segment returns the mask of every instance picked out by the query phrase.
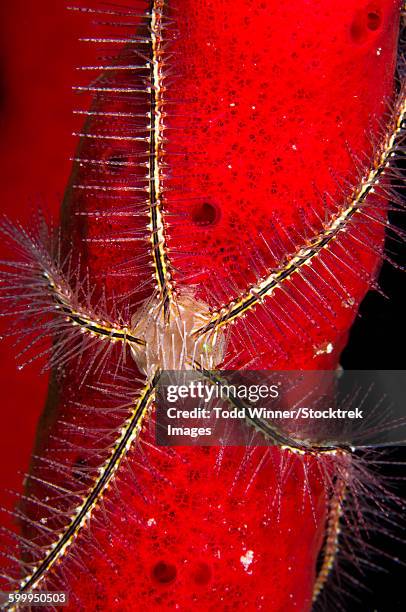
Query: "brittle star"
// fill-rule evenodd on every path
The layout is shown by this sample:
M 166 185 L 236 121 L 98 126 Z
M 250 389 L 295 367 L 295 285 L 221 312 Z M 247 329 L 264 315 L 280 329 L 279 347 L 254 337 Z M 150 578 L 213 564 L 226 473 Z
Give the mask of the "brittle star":
M 406 103 L 403 94 L 399 101 L 392 129 L 387 134 L 370 171 L 364 177 L 340 212 L 326 223 L 323 231 L 309 240 L 278 269 L 274 270 L 258 284 L 249 288 L 243 296 L 239 296 L 217 311 L 211 312 L 207 306 L 190 295 L 174 290 L 164 240 L 154 240 L 157 235 L 164 236 L 164 223 L 160 198 L 151 200 L 150 207 L 152 253 L 154 258 L 157 294 L 133 316 L 131 326 L 123 327 L 107 318 L 94 318 L 94 313 L 72 307 L 71 300 L 73 290 L 60 274 L 48 269 L 42 271 L 42 275 L 53 297 L 57 312 L 78 329 L 104 341 L 119 342 L 129 349 L 139 369 L 146 374 L 146 383 L 134 403 L 131 414 L 124 423 L 109 458 L 99 470 L 99 475 L 82 504 L 77 507 L 71 521 L 58 540 L 46 554 L 43 560 L 21 584 L 20 591 L 26 591 L 37 587 L 44 575 L 64 553 L 91 515 L 96 504 L 103 495 L 126 453 L 138 436 L 154 399 L 161 371 L 165 369 L 194 369 L 215 382 L 211 370 L 221 364 L 227 349 L 225 331 L 228 326 L 264 300 L 271 298 L 276 288 L 308 265 L 342 233 L 347 230 L 352 217 L 361 211 L 368 194 L 372 192 L 384 173 L 402 132 L 404 125 Z M 271 427 L 267 430 L 263 423 L 251 423 L 263 428 L 263 433 L 294 452 L 303 453 L 343 453 L 342 449 L 328 447 L 310 448 L 291 438 L 278 438 L 280 433 Z M 32 244 L 30 249 L 35 251 L 36 245 Z M 331 554 L 328 561 L 331 565 Z

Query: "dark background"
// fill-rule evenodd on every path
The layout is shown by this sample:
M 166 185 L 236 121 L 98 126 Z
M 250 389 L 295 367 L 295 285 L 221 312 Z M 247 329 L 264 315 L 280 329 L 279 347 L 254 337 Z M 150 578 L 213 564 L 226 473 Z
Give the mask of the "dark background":
M 379 284 L 387 298 L 374 291 L 370 291 L 363 300 L 357 319 L 351 331 L 349 342 L 342 355 L 341 364 L 345 369 L 405 369 L 406 339 L 404 286 L 405 279 L 403 270 L 406 252 L 405 244 L 387 238 L 386 247 L 398 268 L 384 261 L 379 278 Z M 381 567 L 382 571 L 371 570 L 363 577 L 352 570 L 355 575 L 366 588 L 351 591 L 358 596 L 360 602 L 343 599 L 343 609 L 349 612 L 395 612 L 406 609 L 405 583 L 406 567 L 405 519 L 406 507 L 403 511 L 403 530 L 399 528 L 394 530 L 394 535 L 403 542 L 388 537 L 379 532 L 379 521 L 377 525 L 378 533 L 371 532 L 369 542 L 378 550 L 384 550 L 388 558 L 378 553 L 371 557 L 371 562 Z M 406 502 L 406 447 L 394 449 L 390 454 L 392 462 L 402 462 L 402 466 L 388 466 L 385 470 L 383 477 L 387 483 L 390 478 L 399 478 L 393 484 L 398 495 Z M 392 223 L 402 229 L 406 229 L 404 215 L 399 212 L 390 214 Z M 392 513 L 395 521 L 400 519 Z M 402 166 L 406 174 L 406 164 Z

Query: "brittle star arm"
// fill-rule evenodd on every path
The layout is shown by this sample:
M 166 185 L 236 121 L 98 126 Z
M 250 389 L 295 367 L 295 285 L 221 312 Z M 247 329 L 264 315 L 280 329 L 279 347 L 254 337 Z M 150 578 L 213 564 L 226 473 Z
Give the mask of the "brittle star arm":
M 145 347 L 145 341 L 134 334 L 132 327 L 120 322 L 120 318 L 116 312 L 108 312 L 103 298 L 94 306 L 91 300 L 93 292 L 89 289 L 87 276 L 80 273 L 80 268 L 71 269 L 69 256 L 62 262 L 58 251 L 39 235 L 24 229 L 19 224 L 15 225 L 5 218 L 0 225 L 0 231 L 9 241 L 15 251 L 22 256 L 16 261 L 0 261 L 0 301 L 7 305 L 0 315 L 12 317 L 14 321 L 21 320 L 27 330 L 38 331 L 34 341 L 41 337 L 63 334 L 69 326 L 95 337 L 132 346 Z M 47 324 L 47 319 L 54 319 L 54 323 Z
M 340 534 L 341 518 L 343 511 L 343 504 L 346 496 L 347 486 L 344 478 L 339 478 L 333 494 L 330 499 L 326 526 L 325 542 L 321 552 L 322 556 L 322 560 L 313 589 L 313 595 L 312 599 L 313 603 L 317 600 L 326 583 L 335 563 L 339 549 L 339 538 Z
M 21 583 L 17 593 L 22 593 L 37 588 L 48 572 L 66 553 L 80 532 L 92 515 L 96 507 L 103 497 L 108 486 L 129 450 L 131 449 L 141 430 L 142 425 L 151 405 L 160 376 L 158 369 L 151 379 L 146 383 L 137 399 L 134 403 L 130 414 L 121 428 L 117 439 L 111 451 L 110 455 L 99 469 L 98 474 L 86 496 L 78 506 L 73 510 L 71 519 L 58 538 L 46 552 L 43 559 Z
M 279 446 L 283 449 L 288 449 L 299 454 L 318 454 L 322 453 L 329 454 L 335 454 L 337 450 L 342 451 L 348 450 L 343 447 L 337 447 L 333 445 L 319 445 L 295 438 L 282 431 L 274 424 L 259 418 L 251 416 L 244 401 L 237 397 L 229 395 L 224 399 L 233 407 L 239 409 L 243 409 L 245 413 L 245 421 L 261 434 L 271 443 Z M 229 383 L 216 372 L 205 369 L 196 361 L 190 362 L 194 371 L 199 373 L 210 383 L 214 385 L 223 384 L 227 386 Z
M 55 304 L 66 316 L 67 320 L 71 322 L 73 326 L 78 326 L 82 329 L 96 336 L 122 342 L 123 344 L 145 346 L 145 341 L 132 334 L 130 329 L 126 326 L 122 327 L 113 322 L 108 322 L 104 318 L 95 317 L 93 313 L 88 312 L 83 308 L 74 308 L 70 296 L 70 291 L 66 287 L 58 286 L 50 274 L 43 273 L 47 280 L 49 288 L 52 293 Z
M 149 210 L 152 252 L 156 279 L 159 292 L 162 300 L 165 316 L 169 317 L 169 307 L 172 296 L 172 290 L 170 268 L 167 254 L 162 200 L 161 161 L 163 153 L 163 94 L 164 90 L 162 68 L 163 56 L 162 21 L 164 6 L 164 0 L 153 0 L 151 10 L 150 33 L 151 37 L 150 44 L 150 85 L 149 89 L 150 99 L 150 118 L 151 122 L 149 140 Z
M 340 233 L 346 230 L 350 222 L 357 213 L 362 212 L 368 195 L 372 193 L 387 169 L 398 144 L 404 135 L 406 106 L 406 88 L 403 87 L 397 102 L 393 120 L 379 148 L 371 166 L 354 189 L 345 206 L 326 223 L 321 232 L 309 239 L 291 256 L 287 262 L 271 272 L 257 284 L 252 286 L 242 295 L 230 301 L 222 308 L 212 313 L 211 320 L 206 324 L 193 332 L 195 336 L 201 336 L 230 324 L 258 305 L 266 298 L 270 297 L 277 288 L 308 265 L 327 248 L 329 248 Z
M 328 505 L 328 513 L 326 523 L 326 530 L 325 541 L 322 552 L 322 562 L 313 589 L 313 602 L 315 602 L 323 589 L 334 565 L 339 548 L 340 523 L 347 486 L 345 478 L 339 477 L 336 485 L 332 490 Z M 341 456 L 347 456 L 351 453 L 350 449 L 344 447 L 324 446 L 317 446 L 311 445 L 282 433 L 276 426 L 260 419 L 250 417 L 246 410 L 246 423 L 252 426 L 269 441 L 285 450 L 301 455 L 310 455 L 318 458 L 322 455 Z M 209 382 L 214 385 L 228 382 L 212 371 L 205 370 L 198 362 L 194 361 L 191 365 L 198 372 Z M 236 397 L 229 396 L 225 399 L 232 407 L 245 408 L 244 403 Z

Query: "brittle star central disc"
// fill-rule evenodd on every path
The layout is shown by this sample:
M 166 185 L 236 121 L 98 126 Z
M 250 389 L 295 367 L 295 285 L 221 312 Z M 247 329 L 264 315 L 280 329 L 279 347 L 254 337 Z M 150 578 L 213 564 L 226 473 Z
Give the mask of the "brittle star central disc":
M 162 301 L 158 297 L 149 302 L 136 313 L 132 320 L 132 328 L 135 334 L 144 341 L 146 346 L 133 345 L 131 349 L 132 354 L 140 370 L 149 375 L 158 369 L 174 370 L 181 369 L 190 369 L 193 362 L 197 361 L 209 370 L 223 362 L 225 344 L 223 331 L 217 331 L 197 335 L 193 333 L 196 329 L 204 328 L 211 319 L 211 314 L 207 305 L 188 294 L 184 294 L 171 301 L 168 313 L 164 311 Z

